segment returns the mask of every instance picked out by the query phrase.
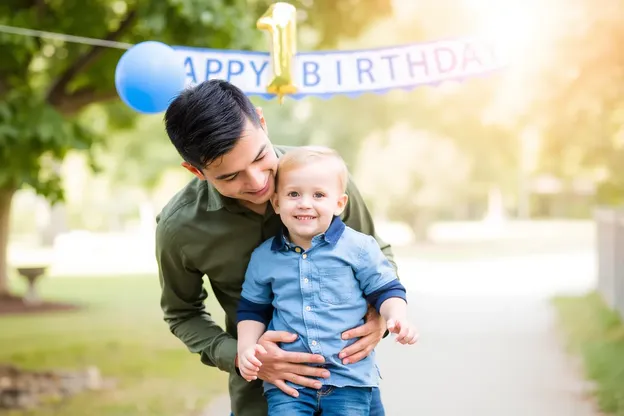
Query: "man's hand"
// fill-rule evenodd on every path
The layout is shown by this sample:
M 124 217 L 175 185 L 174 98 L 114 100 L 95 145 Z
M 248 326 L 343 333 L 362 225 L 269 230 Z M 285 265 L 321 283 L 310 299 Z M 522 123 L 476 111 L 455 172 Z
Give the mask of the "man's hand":
M 263 347 L 266 353 L 256 357 L 261 361 L 257 375 L 258 378 L 273 384 L 285 393 L 295 397 L 299 395 L 296 389 L 290 387 L 285 383 L 288 381 L 306 387 L 320 389 L 322 385 L 319 381 L 309 377 L 324 378 L 329 378 L 329 372 L 325 369 L 306 365 L 303 363 L 316 363 L 321 364 L 325 362 L 323 356 L 313 354 L 293 352 L 287 352 L 278 347 L 277 343 L 282 342 L 290 343 L 296 340 L 297 335 L 282 331 L 266 331 L 257 342 Z
M 359 337 L 360 339 L 351 345 L 343 349 L 339 355 L 345 365 L 355 363 L 367 357 L 374 349 L 381 340 L 386 330 L 386 322 L 374 308 L 369 307 L 365 324 L 356 328 L 343 332 L 342 339 L 345 340 Z

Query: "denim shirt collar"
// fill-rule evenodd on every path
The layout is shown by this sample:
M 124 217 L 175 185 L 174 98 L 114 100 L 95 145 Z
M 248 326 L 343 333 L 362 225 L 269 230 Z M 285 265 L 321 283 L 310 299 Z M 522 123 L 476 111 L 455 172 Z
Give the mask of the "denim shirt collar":
M 345 225 L 339 216 L 334 216 L 331 223 L 326 232 L 318 235 L 313 238 L 313 242 L 319 240 L 319 239 L 333 245 L 340 239 L 345 229 Z M 271 246 L 271 250 L 276 251 L 289 250 L 290 244 L 287 235 L 287 230 L 285 226 L 282 226 L 276 237 L 274 238 Z

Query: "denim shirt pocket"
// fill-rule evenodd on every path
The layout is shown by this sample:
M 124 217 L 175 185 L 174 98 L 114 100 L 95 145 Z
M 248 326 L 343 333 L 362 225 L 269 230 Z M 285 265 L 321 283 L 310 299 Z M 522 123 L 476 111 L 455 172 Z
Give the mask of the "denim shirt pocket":
M 320 284 L 319 299 L 323 302 L 336 305 L 344 303 L 348 301 L 360 290 L 352 270 L 351 266 L 342 266 L 338 267 L 323 268 L 318 271 Z

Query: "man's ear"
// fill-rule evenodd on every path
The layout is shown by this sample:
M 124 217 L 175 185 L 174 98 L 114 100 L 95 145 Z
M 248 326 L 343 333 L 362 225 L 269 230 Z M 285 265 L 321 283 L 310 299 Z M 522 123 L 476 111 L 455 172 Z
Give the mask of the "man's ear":
M 268 130 L 266 122 L 266 119 L 264 118 L 263 111 L 261 107 L 256 107 L 256 112 L 260 120 L 261 125 L 264 131 L 268 134 Z
M 279 205 L 278 196 L 277 192 L 274 192 L 270 199 L 270 201 L 273 207 L 274 212 L 277 214 L 279 214 Z
M 348 196 L 345 192 L 345 194 L 341 195 L 338 200 L 337 203 L 337 207 L 334 213 L 335 217 L 341 215 L 345 208 L 348 201 Z
M 181 165 L 183 167 L 190 172 L 199 179 L 202 180 L 206 180 L 205 176 L 204 176 L 203 172 L 187 162 L 182 162 Z

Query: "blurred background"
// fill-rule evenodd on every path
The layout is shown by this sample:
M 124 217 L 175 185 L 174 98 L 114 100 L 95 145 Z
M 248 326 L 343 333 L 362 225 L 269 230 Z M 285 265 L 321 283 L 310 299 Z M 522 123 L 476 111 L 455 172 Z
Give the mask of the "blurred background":
M 435 86 L 348 98 L 252 101 L 263 108 L 273 143 L 287 145 L 321 144 L 336 148 L 344 156 L 378 224 L 380 234 L 396 248 L 401 277 L 412 295 L 411 312 L 422 327 L 422 343 L 408 351 L 382 341 L 379 348 L 388 414 L 624 415 L 624 271 L 624 223 L 620 209 L 624 196 L 624 52 L 624 4 L 615 0 L 301 0 L 290 2 L 298 8 L 299 50 L 371 48 L 478 34 L 495 38 L 509 56 L 509 66 L 496 74 Z M 203 365 L 171 334 L 162 320 L 154 248 L 155 217 L 167 201 L 191 179 L 163 130 L 162 115 L 139 115 L 120 103 L 115 90 L 113 69 L 125 50 L 16 31 L 17 27 L 132 44 L 153 39 L 169 44 L 228 49 L 267 50 L 267 39 L 254 26 L 271 0 L 87 0 L 3 0 L 0 4 L 0 412 L 15 415 L 219 415 L 228 413 L 226 375 Z M 207 306 L 220 323 L 224 316 L 212 297 Z

